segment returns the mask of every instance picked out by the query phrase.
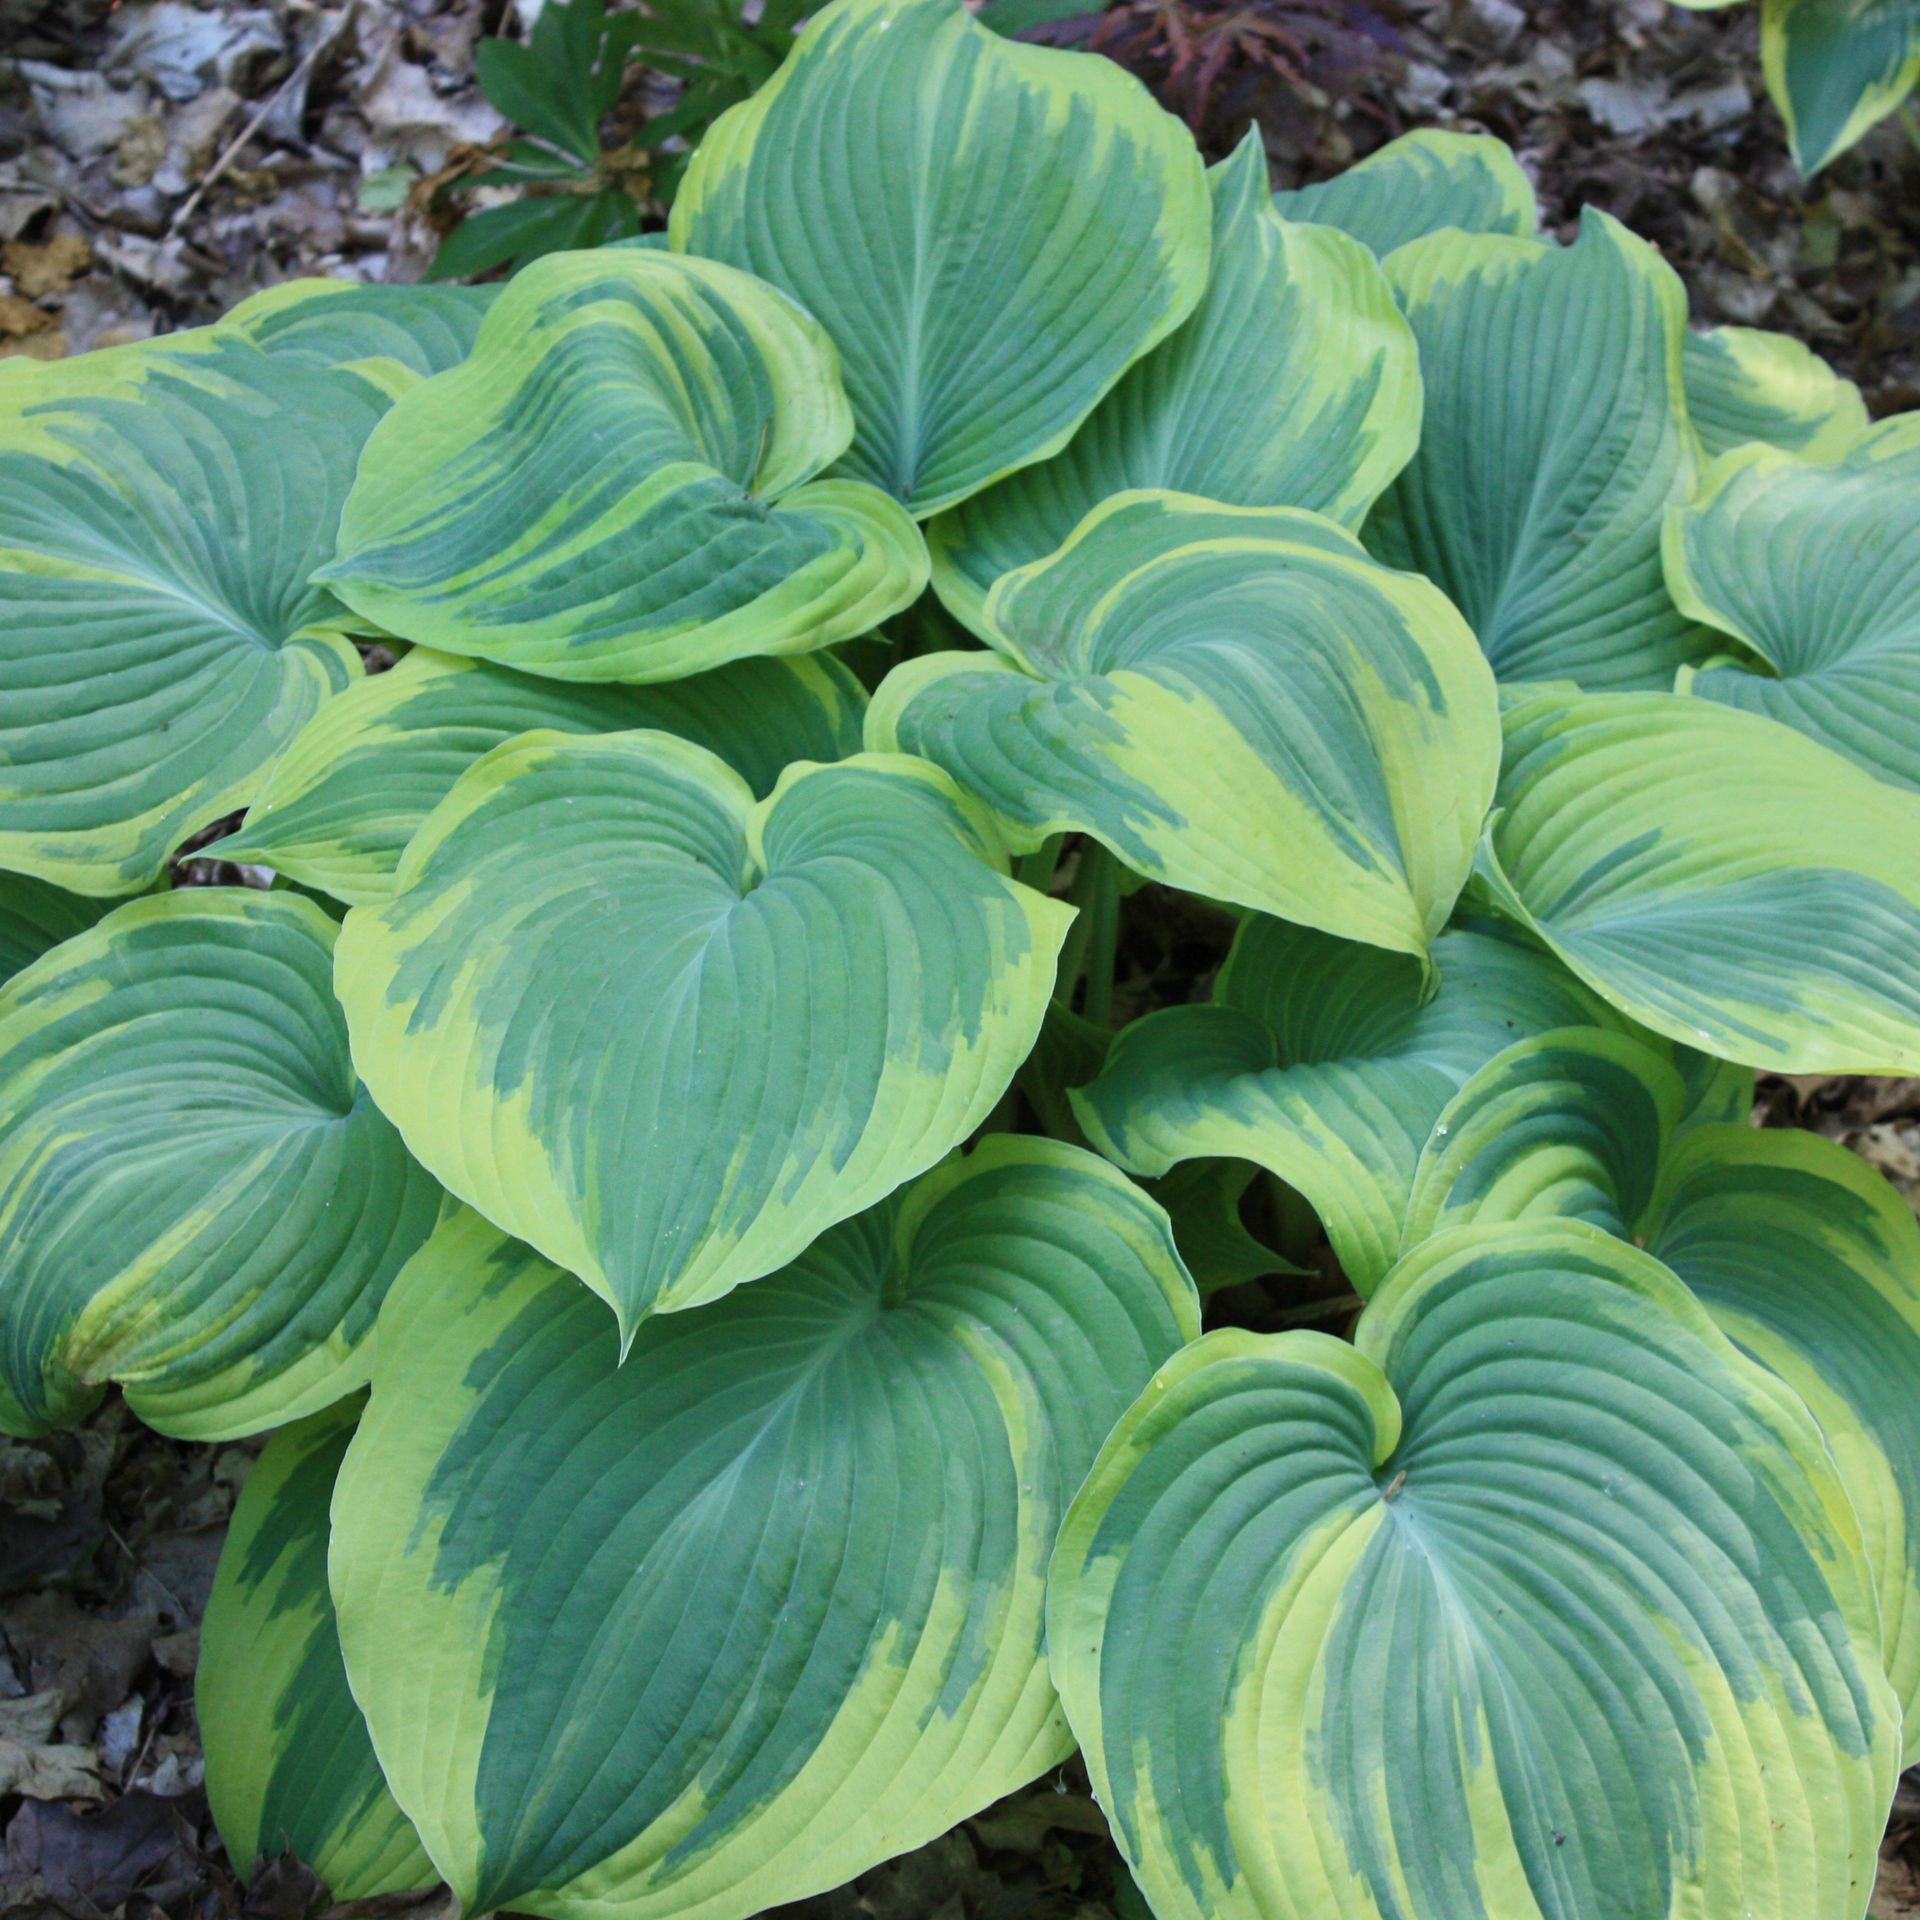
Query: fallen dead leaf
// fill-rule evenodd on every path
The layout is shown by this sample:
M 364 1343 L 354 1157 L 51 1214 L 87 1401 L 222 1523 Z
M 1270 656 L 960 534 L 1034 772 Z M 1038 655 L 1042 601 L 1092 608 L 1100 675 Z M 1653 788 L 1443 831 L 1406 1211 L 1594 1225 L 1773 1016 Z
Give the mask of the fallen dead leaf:
M 63 1705 L 63 1696 L 56 1690 L 0 1701 L 0 1795 L 14 1792 L 30 1799 L 100 1801 L 105 1791 L 98 1774 L 98 1754 L 92 1746 L 60 1743 L 54 1736 Z
M 0 294 L 0 341 L 17 341 L 52 328 L 53 321 L 50 315 L 27 300 L 12 294 Z
M 1883 1855 L 1879 1876 L 1867 1920 L 1920 1920 L 1920 1868 L 1902 1854 Z
M 149 1659 L 158 1617 L 150 1613 L 119 1619 L 103 1619 L 84 1614 L 63 1591 L 43 1590 L 0 1608 L 0 1625 L 32 1688 L 64 1695 L 62 1724 L 70 1738 L 90 1736 L 104 1714 L 122 1702 Z
M 96 1547 L 102 1535 L 102 1489 L 114 1456 L 114 1441 L 107 1433 L 91 1428 L 74 1433 L 49 1435 L 37 1441 L 0 1445 L 0 1596 L 28 1589 L 40 1582 L 67 1575 Z M 35 332 L 25 338 L 25 351 L 36 355 L 39 341 L 64 344 L 59 332 Z
M 62 233 L 41 244 L 18 239 L 6 241 L 0 249 L 0 263 L 13 280 L 18 293 L 30 300 L 64 292 L 89 265 L 92 257 L 89 243 L 78 234 Z
M 106 1913 L 123 1904 L 136 1889 L 162 1880 L 191 1878 L 198 1870 L 190 1819 L 197 1807 L 132 1791 L 97 1813 L 79 1814 L 57 1803 L 25 1799 L 6 1829 L 0 1864 L 0 1910 L 51 1903 L 68 1912 Z

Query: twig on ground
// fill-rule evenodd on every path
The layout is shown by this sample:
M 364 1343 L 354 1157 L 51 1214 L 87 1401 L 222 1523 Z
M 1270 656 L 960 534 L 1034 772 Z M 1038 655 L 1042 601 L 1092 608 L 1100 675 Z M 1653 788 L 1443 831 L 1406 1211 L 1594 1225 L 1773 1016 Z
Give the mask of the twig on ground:
M 309 73 L 322 52 L 336 43 L 352 18 L 358 0 L 348 0 L 332 31 L 320 33 L 279 85 L 220 154 L 170 220 L 165 235 L 170 239 L 178 235 L 209 189 L 224 175 L 228 168 L 290 90 Z

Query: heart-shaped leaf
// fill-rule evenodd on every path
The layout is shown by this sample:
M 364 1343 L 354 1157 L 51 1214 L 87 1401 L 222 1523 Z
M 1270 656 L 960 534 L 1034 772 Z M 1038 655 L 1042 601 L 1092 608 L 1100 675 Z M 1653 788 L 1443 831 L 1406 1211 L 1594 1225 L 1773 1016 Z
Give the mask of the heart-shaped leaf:
M 747 781 L 757 798 L 769 792 L 786 766 L 800 760 L 834 761 L 858 750 L 866 698 L 855 677 L 831 655 L 743 660 L 685 680 L 649 687 L 585 686 L 540 679 L 488 663 L 416 648 L 388 672 L 365 679 L 322 708 L 277 760 L 239 833 L 220 843 L 222 857 L 257 861 L 353 904 L 376 904 L 390 896 L 401 851 L 428 813 L 482 754 L 521 732 L 542 728 L 583 734 L 654 727 L 715 751 Z
M 1666 532 L 1667 574 L 1674 598 L 1684 610 L 1749 647 L 1771 674 L 1741 661 L 1708 665 L 1684 678 L 1685 691 L 1770 716 L 1837 750 L 1883 780 L 1920 790 L 1920 416 L 1892 418 L 1861 437 L 1839 458 L 1815 464 L 1761 445 L 1736 451 L 1714 464 L 1694 501 L 1673 513 Z
M 411 640 L 562 680 L 675 679 L 745 655 L 801 652 L 861 633 L 915 599 L 928 577 L 923 542 L 903 510 L 879 491 L 847 480 L 807 484 L 845 448 L 852 427 L 832 345 L 822 330 L 775 290 L 725 266 L 640 249 L 551 254 L 516 275 L 487 313 L 468 359 L 405 393 L 368 443 L 340 524 L 339 554 L 322 576 L 366 618 Z
M 1422 1155 L 1408 1211 L 1406 1249 L 1453 1227 L 1574 1216 L 1650 1250 L 1687 1281 L 1727 1334 L 1805 1399 L 1821 1426 L 1859 1517 L 1880 1600 L 1887 1668 L 1907 1714 L 1906 1758 L 1920 1752 L 1920 1406 L 1910 1384 L 1920 1373 L 1920 1224 L 1884 1180 L 1846 1149 L 1810 1134 L 1731 1124 L 1684 1125 L 1686 1090 L 1671 1066 L 1626 1035 L 1568 1031 L 1517 1044 L 1483 1068 L 1449 1104 Z
M 1496 688 L 1470 631 L 1430 583 L 1378 567 L 1351 536 L 1322 516 L 1282 509 L 1232 509 L 1183 495 L 1125 494 L 1094 510 L 1057 555 L 1002 579 L 987 602 L 985 624 L 994 652 L 936 654 L 904 662 L 884 682 L 868 715 L 868 743 L 924 754 L 993 807 L 1023 847 L 1070 828 L 1089 832 L 1142 875 L 1370 943 L 1420 954 L 1445 920 L 1468 873 L 1499 759 Z
M 997 578 L 1060 548 L 1086 514 L 1114 495 L 1136 489 L 1167 489 L 1237 506 L 1288 506 L 1316 510 L 1354 530 L 1418 443 L 1421 400 L 1417 350 L 1383 275 L 1361 245 L 1325 228 L 1294 225 L 1273 213 L 1263 144 L 1251 132 L 1233 156 L 1208 174 L 1213 206 L 1212 274 L 1203 302 L 1173 335 L 1130 369 L 1060 454 L 1009 477 L 937 520 L 929 530 L 936 588 L 953 613 L 985 638 L 984 597 Z
M 358 1397 L 281 1430 L 254 1463 L 234 1511 L 201 1628 L 194 1700 L 205 1755 L 207 1796 L 230 1861 L 238 1873 L 287 1849 L 325 1881 L 336 1902 L 428 1887 L 440 1879 L 385 1784 L 364 1719 L 349 1689 L 327 1577 L 330 1502 L 337 1472 L 360 1413 Z
M 75 895 L 33 876 L 0 871 L 0 985 L 53 947 L 92 926 L 114 902 Z
M 1427 403 L 1419 452 L 1367 521 L 1366 543 L 1386 563 L 1428 575 L 1465 614 L 1502 681 L 1571 679 L 1591 689 L 1670 686 L 1676 667 L 1701 649 L 1689 622 L 1670 603 L 1660 563 L 1661 516 L 1693 490 L 1698 452 L 1685 415 L 1681 369 L 1687 310 L 1681 281 L 1652 248 L 1605 214 L 1588 209 L 1575 246 L 1499 235 L 1436 234 L 1398 251 L 1386 265 L 1419 344 Z
M 1071 1510 L 1053 1563 L 1047 1633 L 1054 1675 L 1120 1847 L 1162 1920 L 1643 1920 L 1655 1915 L 1858 1920 L 1898 1768 L 1899 1710 L 1880 1666 L 1878 1619 L 1854 1515 L 1815 1425 L 1798 1399 L 1738 1352 L 1681 1284 L 1649 1255 L 1574 1222 L 1454 1232 L 1399 1265 L 1345 1346 L 1322 1335 L 1215 1333 L 1174 1357 L 1115 1430 Z
M 208 887 L 130 901 L 0 988 L 0 1382 L 5 1424 L 36 1430 L 81 1417 L 116 1380 L 143 1421 L 186 1439 L 230 1438 L 277 1425 L 329 1404 L 366 1381 L 368 1336 L 388 1281 L 433 1229 L 443 1198 L 353 1076 L 343 1018 L 329 988 L 336 926 L 315 904 L 290 894 Z
M 922 518 L 1061 448 L 1129 364 L 1170 333 L 1196 305 L 1206 284 L 1210 219 L 1204 169 L 1190 135 L 1114 63 L 1004 40 L 951 0 L 835 0 L 814 16 L 773 81 L 722 117 L 701 143 L 672 207 L 673 247 L 745 268 L 787 291 L 823 323 L 839 349 L 857 428 L 840 470 L 885 488 Z
M 1920 1071 L 1920 797 L 1879 780 L 1794 730 L 1713 701 L 1661 694 L 1586 695 L 1553 691 L 1515 702 L 1504 715 L 1508 744 L 1484 866 L 1500 898 L 1602 994 L 1647 1026 L 1730 1060 L 1783 1072 Z
M 1747 443 L 1761 442 L 1810 458 L 1836 458 L 1867 430 L 1869 415 L 1858 387 L 1837 375 L 1802 342 L 1781 334 L 1734 325 L 1688 334 L 1682 356 L 1688 414 L 1708 456 L 1715 457 Z
M 1444 932 L 1431 949 L 1438 985 L 1429 996 L 1420 960 L 1254 916 L 1241 926 L 1208 1005 L 1166 1009 L 1137 1022 L 1119 1034 L 1098 1077 L 1072 1100 L 1092 1144 L 1123 1167 L 1150 1176 L 1197 1156 L 1250 1159 L 1298 1190 L 1319 1213 L 1346 1273 L 1363 1292 L 1377 1282 L 1395 1258 L 1418 1156 L 1447 1101 L 1484 1063 L 1523 1035 L 1612 1018 L 1599 998 L 1538 950 L 1489 929 Z
M 1062 1512 L 1108 1428 L 1161 1361 L 1198 1330 L 1197 1303 L 1159 1210 L 1095 1157 L 1052 1142 L 996 1137 L 879 1207 L 833 1229 L 782 1272 L 697 1311 L 649 1320 L 622 1365 L 613 1327 L 584 1290 L 471 1214 L 444 1228 L 403 1277 L 383 1318 L 374 1395 L 339 1482 L 331 1569 L 348 1667 L 393 1789 L 467 1910 L 736 1920 L 830 1886 L 933 1836 L 1064 1758 L 1071 1749 L 1046 1673 L 1041 1636 L 1044 1570 Z
M 329 552 L 357 456 L 383 402 L 356 378 L 273 362 L 241 337 L 214 328 L 28 368 L 0 380 L 0 864 L 91 895 L 129 894 L 151 882 L 182 838 L 248 799 L 268 764 L 318 706 L 360 673 L 357 652 L 337 631 L 344 609 L 309 577 Z
M 263 288 L 229 311 L 221 325 L 244 334 L 272 358 L 316 368 L 345 368 L 372 382 L 380 391 L 395 397 L 417 379 L 442 372 L 463 360 L 474 346 L 482 318 L 502 290 L 497 286 L 389 285 L 310 277 Z
M 1286 220 L 1326 224 L 1349 232 L 1382 258 L 1404 244 L 1451 227 L 1467 232 L 1532 236 L 1539 221 L 1533 185 L 1506 144 L 1493 137 L 1423 128 L 1392 141 L 1332 179 L 1273 195 L 1276 208 Z
M 464 775 L 406 848 L 391 901 L 347 915 L 336 973 L 360 1070 L 417 1155 L 460 1196 L 582 1278 L 613 1305 L 626 1339 L 650 1311 L 692 1306 L 789 1262 L 817 1235 L 935 1163 L 983 1120 L 1034 1042 L 1071 910 L 1013 882 L 990 820 L 932 766 L 890 755 L 791 769 L 764 803 L 712 753 L 659 732 L 577 737 L 542 731 L 499 746 Z

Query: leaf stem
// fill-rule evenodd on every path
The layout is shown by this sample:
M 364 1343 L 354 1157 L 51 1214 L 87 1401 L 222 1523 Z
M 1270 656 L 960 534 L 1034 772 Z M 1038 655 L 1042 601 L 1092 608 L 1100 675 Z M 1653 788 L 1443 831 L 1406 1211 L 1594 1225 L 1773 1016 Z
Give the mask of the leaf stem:
M 1022 884 L 1042 893 L 1050 891 L 1065 835 L 1055 835 L 1050 837 L 1036 850 L 1019 858 L 1014 864 L 1013 877 Z
M 1087 1019 L 1103 1027 L 1111 1024 L 1119 923 L 1119 864 L 1114 855 L 1089 838 L 1082 844 L 1081 867 L 1075 878 L 1074 897 L 1086 924 L 1086 990 L 1082 1011 Z

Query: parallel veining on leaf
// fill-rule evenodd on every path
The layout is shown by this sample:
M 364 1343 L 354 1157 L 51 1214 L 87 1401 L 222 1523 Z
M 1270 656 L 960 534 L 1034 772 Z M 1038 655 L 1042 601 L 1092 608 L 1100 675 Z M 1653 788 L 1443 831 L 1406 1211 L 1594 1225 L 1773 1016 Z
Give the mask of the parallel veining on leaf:
M 186 1438 L 229 1438 L 281 1424 L 348 1394 L 368 1377 L 368 1341 L 387 1282 L 433 1228 L 443 1198 L 353 1075 L 343 1017 L 329 989 L 335 925 L 308 900 L 241 889 L 191 889 L 129 903 L 35 962 L 0 991 L 0 1422 L 30 1432 L 80 1417 L 115 1380 L 147 1423 Z
M 1797 732 L 1713 701 L 1660 694 L 1584 695 L 1554 691 L 1516 702 L 1505 712 L 1507 746 L 1484 868 L 1501 901 L 1613 1003 L 1653 1029 L 1730 1060 L 1784 1072 L 1904 1072 L 1920 1067 L 1920 796 L 1881 781 Z
M 1214 1333 L 1174 1358 L 1114 1432 L 1069 1515 L 1053 1565 L 1047 1633 L 1054 1675 L 1115 1835 L 1163 1920 L 1646 1920 L 1655 1915 L 1754 1915 L 1756 1920 L 1857 1920 L 1900 1744 L 1855 1518 L 1815 1425 L 1796 1399 L 1736 1349 L 1658 1261 L 1577 1223 L 1463 1230 L 1429 1243 L 1400 1266 L 1362 1317 L 1355 1350 L 1319 1334 Z
M 1041 1637 L 1044 1571 L 1060 1516 L 1106 1431 L 1159 1363 L 1198 1330 L 1197 1303 L 1160 1211 L 1093 1156 L 1048 1142 L 994 1137 L 875 1210 L 834 1228 L 782 1271 L 698 1311 L 649 1320 L 622 1365 L 612 1322 L 580 1287 L 470 1214 L 445 1229 L 405 1274 L 383 1324 L 375 1391 L 336 1495 L 332 1572 L 348 1666 L 391 1783 L 467 1910 L 734 1920 L 803 1896 L 929 1838 L 1065 1757 L 1070 1748 L 1046 1674 Z
M 1070 827 L 1090 832 L 1137 871 L 1168 883 L 1397 950 L 1423 954 L 1464 884 L 1495 778 L 1498 697 L 1484 661 L 1459 615 L 1429 583 L 1376 566 L 1351 535 L 1320 515 L 1281 509 L 1233 509 L 1187 495 L 1124 493 L 1089 514 L 1060 553 L 1001 579 L 988 599 L 982 625 L 994 651 L 938 653 L 903 663 L 882 686 L 868 715 L 869 742 L 925 754 L 986 800 L 1027 846 Z
M 349 1690 L 327 1578 L 329 1502 L 364 1396 L 356 1397 L 277 1432 L 251 1470 L 232 1518 L 202 1625 L 203 1649 L 195 1677 L 194 1705 L 206 1756 L 208 1798 L 230 1861 L 238 1872 L 287 1851 L 320 1875 L 338 1901 L 434 1886 L 440 1878 L 385 1784 L 364 1719 Z
M 133 893 L 154 879 L 175 844 L 251 796 L 269 762 L 319 706 L 359 674 L 358 654 L 339 632 L 345 609 L 310 577 L 329 553 L 357 456 L 384 402 L 354 377 L 273 362 L 239 335 L 213 328 L 17 371 L 0 381 L 0 864 L 94 896 Z
M 1883 780 L 1920 790 L 1920 417 L 1903 415 L 1862 434 L 1837 458 L 1815 462 L 1756 445 L 1725 456 L 1708 472 L 1698 497 L 1669 517 L 1665 536 L 1668 579 L 1677 604 L 1757 655 L 1710 663 L 1682 679 L 1687 692 L 1768 715 L 1840 752 Z
M 1698 456 L 1687 422 L 1681 372 L 1687 308 L 1679 279 L 1650 247 L 1605 214 L 1588 209 L 1575 246 L 1494 234 L 1437 233 L 1399 250 L 1386 265 L 1419 344 L 1427 407 L 1420 451 L 1366 523 L 1367 546 L 1389 564 L 1425 573 L 1457 603 L 1503 682 L 1569 679 L 1596 689 L 1670 686 L 1676 667 L 1701 651 L 1699 639 L 1668 597 L 1660 565 L 1660 517 L 1693 490 Z
M 921 537 L 898 505 L 870 486 L 814 479 L 845 447 L 853 429 L 833 347 L 819 327 L 776 291 L 728 267 L 646 251 L 554 254 L 521 271 L 487 313 L 469 357 L 404 394 L 369 444 L 340 525 L 340 554 L 321 576 L 365 617 L 408 639 L 563 680 L 673 680 L 745 655 L 802 652 L 860 633 L 912 601 L 926 581 Z
M 352 904 L 378 904 L 392 893 L 394 873 L 407 841 L 462 774 L 492 747 L 533 728 L 594 734 L 656 727 L 710 749 L 742 775 L 758 798 L 770 791 L 787 765 L 803 760 L 835 761 L 858 750 L 866 697 L 851 673 L 830 655 L 744 660 L 687 679 L 649 687 L 587 686 L 541 679 L 492 664 L 416 648 L 388 672 L 363 680 L 321 710 L 275 762 L 239 833 L 221 843 L 222 857 L 261 862 Z
M 1318 510 L 1352 530 L 1413 453 L 1419 439 L 1420 385 L 1416 347 L 1383 276 L 1359 245 L 1320 228 L 1295 225 L 1272 212 L 1264 148 L 1254 133 L 1208 174 L 1213 206 L 1212 269 L 1205 297 L 1179 330 L 1132 367 L 1057 456 L 1018 472 L 933 522 L 934 585 L 950 609 L 991 644 L 983 603 L 995 579 L 1059 549 L 1086 515 L 1111 497 L 1133 489 L 1166 489 L 1236 506 L 1284 506 Z
M 841 470 L 887 489 L 923 518 L 1060 449 L 1129 364 L 1168 335 L 1194 307 L 1206 283 L 1210 221 L 1202 162 L 1187 131 L 1113 63 L 1003 40 L 952 0 L 835 0 L 814 17 L 775 79 L 720 120 L 701 144 L 673 206 L 674 248 L 734 263 L 786 290 L 823 324 L 839 349 L 857 427 Z
M 1033 1044 L 1070 910 L 1013 882 L 991 822 L 936 769 L 900 756 L 863 755 L 834 766 L 796 765 L 758 805 L 741 778 L 706 750 L 659 732 L 577 737 L 535 731 L 495 749 L 465 774 L 408 845 L 389 901 L 348 914 L 335 973 L 360 1070 L 421 1160 L 455 1192 L 583 1279 L 614 1306 L 626 1338 L 651 1310 L 687 1307 L 779 1267 L 822 1231 L 932 1165 L 982 1121 Z

